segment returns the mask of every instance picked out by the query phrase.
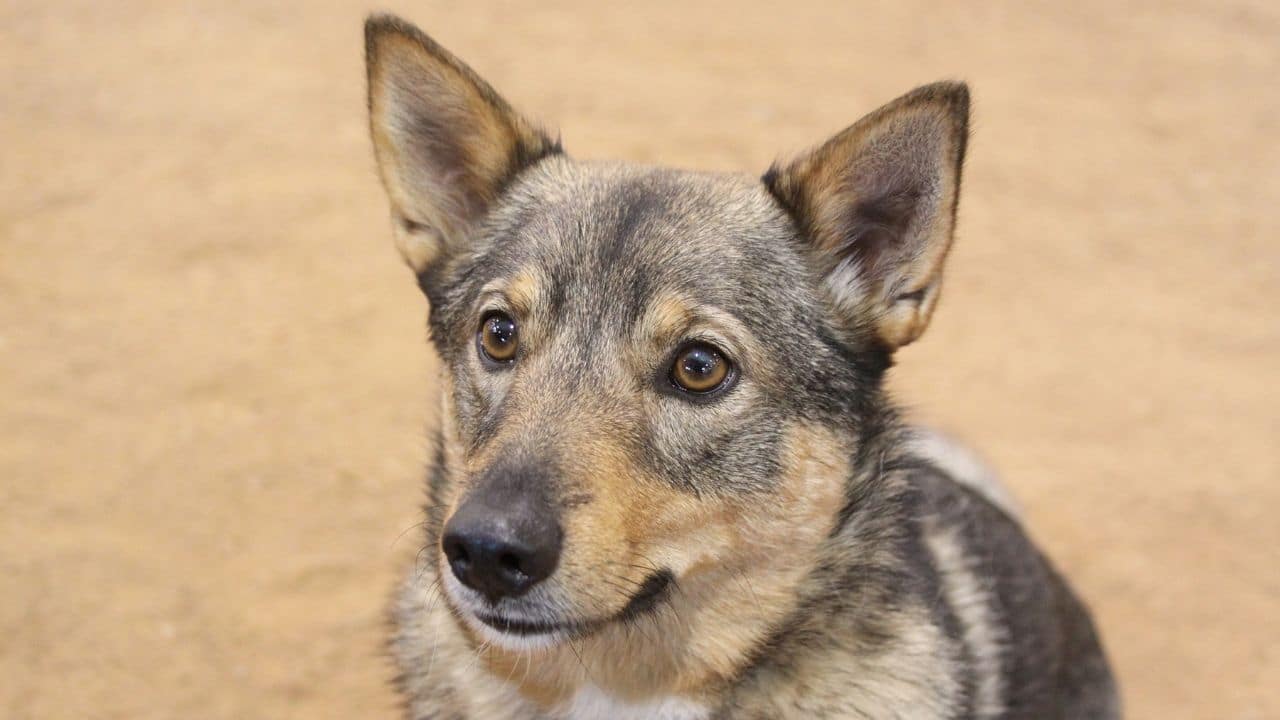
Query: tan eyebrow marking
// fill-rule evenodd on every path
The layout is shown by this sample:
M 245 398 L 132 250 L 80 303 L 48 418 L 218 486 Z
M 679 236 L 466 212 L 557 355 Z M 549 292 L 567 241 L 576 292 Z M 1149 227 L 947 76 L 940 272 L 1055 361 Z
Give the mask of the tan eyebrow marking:
M 687 331 L 695 316 L 693 309 L 684 297 L 668 293 L 659 297 L 652 303 L 639 324 L 640 336 L 652 339 L 660 345 L 669 344 Z
M 654 351 L 664 352 L 690 333 L 707 335 L 724 350 L 742 360 L 741 355 L 751 353 L 750 335 L 740 321 L 731 314 L 717 307 L 697 302 L 687 296 L 674 292 L 666 292 L 651 301 L 645 313 L 633 328 L 633 337 Z
M 532 313 L 536 305 L 541 292 L 542 284 L 542 276 L 532 269 L 525 269 L 510 278 L 501 278 L 485 285 L 480 292 L 480 297 L 493 296 L 498 296 L 504 299 L 511 311 L 526 316 Z
M 542 284 L 540 274 L 530 269 L 525 269 L 512 278 L 506 288 L 507 299 L 520 313 L 529 314 L 533 309 L 539 296 Z

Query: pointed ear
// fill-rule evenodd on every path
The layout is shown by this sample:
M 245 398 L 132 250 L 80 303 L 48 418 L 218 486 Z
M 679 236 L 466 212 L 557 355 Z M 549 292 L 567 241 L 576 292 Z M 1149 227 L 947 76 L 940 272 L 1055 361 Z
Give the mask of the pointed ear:
M 393 16 L 370 16 L 365 25 L 370 122 L 378 168 L 396 219 L 396 243 L 406 262 L 420 275 L 446 252 L 465 244 L 472 230 L 510 180 L 523 169 L 550 154 L 560 152 L 559 144 L 517 114 L 482 78 L 415 27 Z
M 967 86 L 959 83 L 938 83 L 919 88 L 879 109 L 809 153 L 782 167 L 774 166 L 763 178 L 770 191 L 792 214 L 810 246 L 836 308 L 856 322 L 872 317 L 878 336 L 892 349 L 916 340 L 927 325 L 938 296 L 944 259 L 951 243 L 967 134 L 969 99 Z

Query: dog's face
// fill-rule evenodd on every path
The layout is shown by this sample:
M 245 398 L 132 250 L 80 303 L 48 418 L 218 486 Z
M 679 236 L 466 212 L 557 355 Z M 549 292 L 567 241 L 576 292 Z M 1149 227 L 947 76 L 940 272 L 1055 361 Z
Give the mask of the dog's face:
M 897 101 L 791 165 L 771 170 L 764 180 L 572 161 L 462 64 L 413 28 L 392 20 L 374 20 L 368 32 L 372 128 L 382 177 L 392 202 L 398 244 L 431 302 L 431 336 L 444 362 L 443 457 L 431 508 L 441 581 L 450 604 L 477 634 L 505 648 L 528 648 L 633 622 L 679 595 L 687 607 L 724 593 L 769 592 L 770 580 L 799 572 L 836 522 L 864 409 L 875 399 L 892 351 L 921 333 L 937 298 L 941 264 L 949 244 L 968 107 L 963 85 L 933 85 Z
M 874 367 L 862 375 L 845 358 L 794 246 L 793 225 L 761 185 L 732 178 L 577 163 L 553 156 L 528 169 L 496 203 L 470 249 L 431 274 L 432 332 L 445 365 L 448 489 L 441 559 L 453 562 L 444 579 L 456 604 L 483 620 L 533 637 L 536 624 L 583 626 L 627 618 L 669 592 L 668 583 L 725 563 L 743 563 L 794 533 L 821 527 L 821 520 L 785 495 L 820 492 L 825 505 L 838 483 L 809 488 L 786 477 L 821 453 L 823 463 L 840 465 L 847 450 L 827 428 L 873 384 Z M 486 537 L 519 538 L 508 547 L 510 567 L 491 575 L 476 567 Z

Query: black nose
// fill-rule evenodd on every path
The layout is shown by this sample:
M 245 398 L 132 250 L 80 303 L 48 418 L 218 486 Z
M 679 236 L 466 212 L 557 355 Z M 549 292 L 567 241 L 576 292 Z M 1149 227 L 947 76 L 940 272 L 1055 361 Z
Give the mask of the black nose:
M 466 500 L 446 525 L 442 539 L 442 547 L 454 575 L 464 585 L 480 593 L 495 604 L 504 597 L 518 597 L 552 574 L 560 556 L 562 533 L 554 518 L 536 503 L 525 502 L 518 498 L 498 509 L 487 501 L 493 498 L 479 497 Z

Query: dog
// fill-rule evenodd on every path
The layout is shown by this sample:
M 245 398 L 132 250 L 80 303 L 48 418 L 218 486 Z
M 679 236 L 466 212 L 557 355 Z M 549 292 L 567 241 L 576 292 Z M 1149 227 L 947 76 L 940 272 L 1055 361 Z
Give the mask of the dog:
M 429 475 L 422 559 L 396 595 L 391 645 L 410 719 L 517 719 L 1118 718 L 1121 711 L 1115 682 L 1087 609 L 1024 533 L 1009 496 L 961 448 L 903 421 L 883 388 L 895 352 L 922 335 L 935 308 L 952 236 L 968 131 L 969 93 L 964 83 L 942 82 L 921 87 L 875 111 L 814 149 L 755 178 L 570 159 L 560 142 L 518 113 L 472 70 L 409 22 L 376 15 L 366 22 L 369 120 L 379 175 L 390 200 L 396 245 L 428 300 L 429 337 L 441 360 L 441 410 Z

